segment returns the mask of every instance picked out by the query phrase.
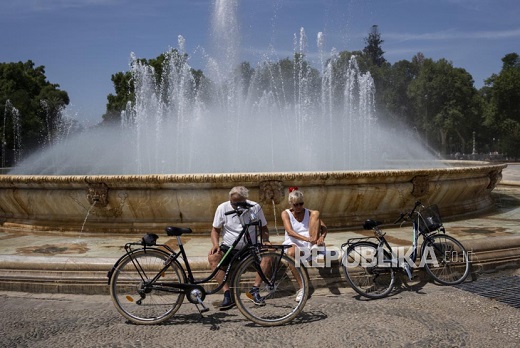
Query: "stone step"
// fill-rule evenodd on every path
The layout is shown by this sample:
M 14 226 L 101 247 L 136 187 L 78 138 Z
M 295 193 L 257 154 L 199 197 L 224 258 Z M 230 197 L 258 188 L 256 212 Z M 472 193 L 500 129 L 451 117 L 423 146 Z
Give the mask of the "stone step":
M 40 260 L 36 263 L 27 262 L 27 259 L 23 260 L 12 258 L 8 260 L 3 260 L 0 270 L 0 290 L 7 291 L 16 291 L 36 293 L 64 293 L 87 294 L 109 294 L 107 273 L 112 267 L 114 260 L 82 260 L 75 262 L 57 263 Z M 486 240 L 476 240 L 464 241 L 465 247 L 471 252 L 472 264 L 472 280 L 476 279 L 480 273 L 496 271 L 509 268 L 520 268 L 520 237 L 499 237 Z M 312 287 L 317 288 L 327 288 L 333 293 L 335 288 L 348 286 L 339 261 L 332 261 L 329 267 L 308 267 L 308 272 Z M 191 259 L 191 264 L 195 279 L 201 279 L 210 275 L 209 264 L 203 257 Z M 418 278 L 426 280 L 428 276 L 420 269 L 415 271 Z

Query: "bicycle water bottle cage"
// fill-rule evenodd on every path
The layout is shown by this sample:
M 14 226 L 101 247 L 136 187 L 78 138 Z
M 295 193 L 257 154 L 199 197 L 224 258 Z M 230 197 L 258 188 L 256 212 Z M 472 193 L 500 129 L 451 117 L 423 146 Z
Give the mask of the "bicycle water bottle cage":
M 149 233 L 147 233 L 142 237 L 141 244 L 145 246 L 151 246 L 156 245 L 156 242 L 158 238 L 158 235 Z
M 382 222 L 373 220 L 371 219 L 369 219 L 364 222 L 363 227 L 366 230 L 370 230 L 378 226 L 383 224 Z

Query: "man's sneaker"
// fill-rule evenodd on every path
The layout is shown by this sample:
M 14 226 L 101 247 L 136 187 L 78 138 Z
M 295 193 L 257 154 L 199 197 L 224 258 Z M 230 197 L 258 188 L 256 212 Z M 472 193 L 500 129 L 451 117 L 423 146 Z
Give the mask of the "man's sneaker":
M 300 302 L 302 300 L 304 292 L 304 289 L 302 288 L 298 290 L 296 296 L 295 300 L 296 302 Z
M 253 287 L 246 295 L 254 304 L 259 306 L 263 306 L 266 304 L 263 297 L 260 296 L 259 290 L 257 287 Z
M 221 311 L 230 309 L 234 307 L 235 305 L 235 303 L 229 294 L 225 294 L 224 297 L 224 298 L 219 308 Z

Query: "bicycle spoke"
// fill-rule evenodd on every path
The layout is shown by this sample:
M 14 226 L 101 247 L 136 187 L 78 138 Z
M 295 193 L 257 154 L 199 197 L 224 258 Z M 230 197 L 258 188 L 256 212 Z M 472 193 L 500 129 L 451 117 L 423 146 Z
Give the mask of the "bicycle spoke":
M 294 260 L 284 255 L 282 258 L 278 252 L 265 252 L 261 254 L 261 268 L 266 277 L 270 280 L 269 284 L 259 281 L 260 277 L 255 267 L 255 262 L 253 257 L 246 259 L 237 270 L 233 283 L 233 289 L 237 306 L 243 315 L 259 325 L 268 326 L 280 325 L 288 322 L 296 317 L 304 307 L 308 296 L 308 279 L 305 269 L 301 267 L 296 267 Z M 255 282 L 260 283 L 257 296 L 251 291 Z M 300 291 L 302 296 L 297 298 Z
M 383 267 L 378 265 L 377 250 L 377 245 L 369 242 L 360 242 L 354 244 L 349 247 L 343 259 L 343 263 L 342 267 L 348 281 L 353 289 L 361 295 L 370 298 L 380 298 L 388 295 L 391 291 L 394 285 L 395 279 L 395 275 L 393 269 L 389 267 Z
M 422 249 L 421 263 L 432 278 L 442 284 L 447 285 L 455 285 L 464 281 L 469 273 L 470 262 L 469 255 L 461 243 L 454 238 L 450 236 L 442 234 L 430 236 L 425 240 Z
M 155 324 L 170 318 L 178 309 L 184 300 L 184 294 L 179 291 L 163 285 L 165 283 L 174 283 L 185 282 L 184 274 L 174 262 L 166 271 L 160 273 L 169 255 L 158 251 L 148 250 L 134 253 L 122 260 L 115 270 L 112 276 L 110 290 L 113 301 L 119 312 L 129 320 L 141 324 Z M 150 284 L 151 278 L 158 276 L 157 284 Z

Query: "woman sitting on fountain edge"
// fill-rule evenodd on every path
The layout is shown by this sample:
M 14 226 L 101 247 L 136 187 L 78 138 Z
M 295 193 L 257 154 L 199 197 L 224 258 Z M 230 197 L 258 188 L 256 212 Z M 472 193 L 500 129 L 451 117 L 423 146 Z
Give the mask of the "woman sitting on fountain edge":
M 292 245 L 288 250 L 288 255 L 295 257 L 296 247 L 300 250 L 305 250 L 309 253 L 314 248 L 325 245 L 324 240 L 327 234 L 327 228 L 320 218 L 320 212 L 316 210 L 312 210 L 304 208 L 304 197 L 302 192 L 296 187 L 290 187 L 289 192 L 288 201 L 291 208 L 284 210 L 281 215 L 285 230 L 285 236 L 284 245 Z

